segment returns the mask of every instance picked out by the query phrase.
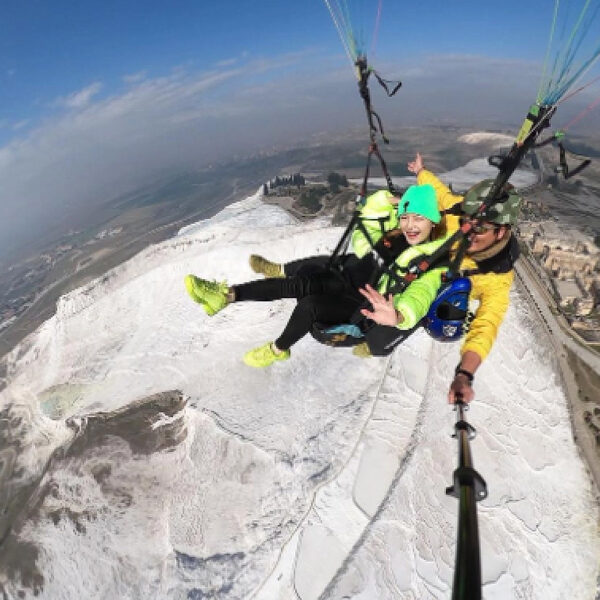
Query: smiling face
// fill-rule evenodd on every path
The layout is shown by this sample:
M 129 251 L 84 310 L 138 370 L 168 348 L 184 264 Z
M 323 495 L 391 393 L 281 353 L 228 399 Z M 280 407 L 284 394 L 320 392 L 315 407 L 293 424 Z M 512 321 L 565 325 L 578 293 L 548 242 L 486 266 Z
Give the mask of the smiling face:
M 475 220 L 471 220 L 474 226 L 474 230 L 469 235 L 469 245 L 467 249 L 467 254 L 471 254 L 485 250 L 490 247 L 495 243 L 503 239 L 507 231 L 507 227 L 485 221 L 480 223 Z M 468 217 L 461 217 L 461 223 L 468 219 Z
M 434 226 L 433 222 L 426 218 L 418 214 L 412 213 L 405 213 L 400 216 L 399 221 L 400 227 L 408 243 L 412 246 L 423 242 L 429 239 L 432 230 Z

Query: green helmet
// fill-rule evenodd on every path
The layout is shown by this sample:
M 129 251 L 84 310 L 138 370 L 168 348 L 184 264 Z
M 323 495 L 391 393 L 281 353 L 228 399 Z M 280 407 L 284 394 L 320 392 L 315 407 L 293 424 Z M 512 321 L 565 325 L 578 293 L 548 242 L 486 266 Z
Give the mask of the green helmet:
M 516 192 L 515 188 L 507 182 L 503 187 L 500 195 L 496 201 L 488 208 L 481 213 L 481 219 L 501 225 L 514 225 L 518 220 L 522 199 Z M 494 182 L 494 179 L 486 179 L 471 187 L 466 193 L 461 204 L 461 208 L 462 212 L 468 215 L 474 215 L 481 204 L 486 198 L 488 193 Z

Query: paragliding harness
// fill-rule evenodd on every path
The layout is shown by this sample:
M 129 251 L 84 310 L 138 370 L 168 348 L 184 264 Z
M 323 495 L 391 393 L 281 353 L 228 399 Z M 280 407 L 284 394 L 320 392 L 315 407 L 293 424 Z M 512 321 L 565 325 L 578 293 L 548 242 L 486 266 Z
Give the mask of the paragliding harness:
M 423 326 L 429 335 L 439 341 L 454 341 L 460 339 L 468 329 L 472 315 L 468 310 L 469 295 L 471 288 L 471 283 L 467 276 L 477 273 L 479 269 L 474 269 L 467 272 L 462 272 L 450 278 L 446 272 L 442 277 L 442 284 L 427 314 L 413 330 Z M 369 339 L 372 335 L 380 338 L 384 329 L 385 351 L 391 351 L 395 345 L 407 337 L 408 333 L 394 327 L 377 325 L 357 311 L 349 323 L 327 327 L 317 323 L 313 327 L 312 336 L 322 343 L 335 346 L 352 346 Z M 371 247 L 371 254 L 379 266 L 374 271 L 369 282 L 374 288 L 382 275 L 387 275 L 391 284 L 381 293 L 388 294 L 398 294 L 405 290 L 410 283 L 403 274 L 399 274 L 394 267 L 394 263 L 388 264 L 378 253 L 379 244 L 374 244 L 363 222 L 359 219 L 356 226 L 363 234 Z M 435 263 L 431 263 L 429 268 L 450 267 L 449 254 L 439 255 Z M 409 273 L 426 255 L 421 255 L 410 262 L 407 268 Z M 387 239 L 383 238 L 380 243 L 386 244 Z M 338 268 L 343 269 L 343 264 Z
M 526 153 L 531 149 L 542 130 L 550 125 L 550 120 L 556 110 L 555 106 L 533 105 L 530 110 L 510 151 L 492 164 L 498 168 L 499 172 L 485 199 L 471 217 L 431 255 L 421 255 L 409 263 L 406 274 L 400 277 L 389 267 L 384 269 L 383 273 L 387 273 L 395 283 L 387 292 L 394 294 L 400 293 L 406 289 L 410 283 L 432 268 L 442 266 L 448 259 L 452 247 L 458 243 L 453 259 L 448 263 L 448 270 L 445 276 L 445 281 L 422 323 L 429 334 L 436 339 L 448 341 L 460 339 L 469 325 L 468 298 L 470 287 L 468 276 L 487 271 L 480 268 L 461 272 L 460 267 L 469 243 L 469 235 L 476 223 L 493 217 L 493 204 L 501 202 L 506 198 L 504 186 Z M 338 345 L 354 345 L 364 340 L 365 332 L 375 325 L 361 316 L 351 327 L 341 326 L 334 328 L 326 328 L 318 324 L 314 328 L 313 335 L 317 340 L 327 344 Z M 358 216 L 352 225 L 360 228 L 373 248 L 374 245 Z M 342 239 L 332 257 L 334 261 L 342 246 Z M 342 238 L 349 238 L 351 230 L 347 229 Z
M 359 91 L 364 103 L 369 124 L 370 142 L 365 171 L 360 192 L 357 198 L 357 208 L 329 260 L 329 269 L 341 269 L 353 230 L 359 229 L 369 244 L 379 266 L 369 282 L 373 285 L 386 273 L 394 284 L 385 293 L 401 293 L 416 277 L 408 276 L 417 269 L 421 275 L 419 267 L 422 257 L 415 259 L 409 266 L 408 275 L 400 276 L 377 255 L 375 245 L 364 224 L 365 219 L 360 209 L 365 204 L 371 161 L 373 154 L 378 159 L 390 193 L 395 194 L 395 189 L 384 159 L 377 146 L 376 137 L 379 133 L 385 144 L 390 142 L 385 135 L 380 117 L 372 108 L 368 83 L 369 76 L 372 72 L 389 97 L 394 95 L 402 85 L 398 81 L 390 93 L 387 83 L 391 83 L 368 67 L 366 58 L 361 56 L 355 63 L 359 84 Z M 469 278 L 453 276 L 445 280 L 427 314 L 421 324 L 432 337 L 441 341 L 453 341 L 462 337 L 468 327 L 468 300 L 471 284 Z M 335 346 L 353 346 L 364 341 L 371 329 L 378 326 L 357 312 L 350 323 L 337 325 L 330 327 L 317 323 L 313 326 L 312 332 L 313 337 L 322 343 Z M 427 268 L 449 265 L 448 260 L 450 244 L 441 252 L 437 252 L 434 260 L 429 261 Z M 381 233 L 385 234 L 384 223 L 388 217 L 380 220 Z
M 329 259 L 327 267 L 331 270 L 340 271 L 343 267 L 344 257 L 350 242 L 351 236 L 355 229 L 359 229 L 365 237 L 374 252 L 375 245 L 364 224 L 365 220 L 379 222 L 381 233 L 385 233 L 384 224 L 387 220 L 387 216 L 382 218 L 365 218 L 362 214 L 361 209 L 365 204 L 370 173 L 372 157 L 376 157 L 386 180 L 387 188 L 391 194 L 397 194 L 386 163 L 377 145 L 377 135 L 381 136 L 385 144 L 389 144 L 389 140 L 385 134 L 380 116 L 373 110 L 368 84 L 369 78 L 372 73 L 389 97 L 393 97 L 403 84 L 399 81 L 391 81 L 383 79 L 376 71 L 369 67 L 365 56 L 359 56 L 355 63 L 359 92 L 364 104 L 369 127 L 369 136 L 370 140 L 364 174 L 360 190 L 356 200 L 356 206 L 351 219 Z M 316 340 L 327 345 L 338 346 L 353 346 L 363 341 L 366 330 L 365 318 L 359 314 L 353 322 L 329 327 L 319 323 L 314 324 L 311 333 Z M 396 279 L 395 274 L 381 262 L 378 261 L 382 269 Z

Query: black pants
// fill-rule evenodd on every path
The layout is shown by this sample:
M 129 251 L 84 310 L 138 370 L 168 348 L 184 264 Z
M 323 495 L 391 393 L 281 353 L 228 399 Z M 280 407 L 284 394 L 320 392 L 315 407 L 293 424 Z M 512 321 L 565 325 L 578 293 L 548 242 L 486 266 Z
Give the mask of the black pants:
M 288 349 L 311 330 L 314 323 L 321 323 L 325 325 L 333 325 L 348 322 L 363 303 L 363 298 L 341 273 L 316 264 L 308 264 L 298 268 L 298 275 L 282 278 L 270 278 L 232 286 L 236 301 L 268 301 L 284 298 L 296 298 L 298 301 L 282 334 L 274 341 L 278 348 L 284 350 Z
M 376 261 L 370 253 L 360 259 L 352 253 L 339 258 L 334 268 L 335 271 L 341 273 L 347 284 L 355 289 L 363 287 L 368 283 L 375 285 L 379 268 Z M 287 277 L 299 275 L 307 276 L 327 270 L 329 266 L 330 256 L 319 255 L 301 259 L 284 264 L 284 272 Z
M 317 256 L 286 263 L 284 270 L 286 278 L 269 278 L 232 286 L 236 301 L 269 301 L 285 298 L 296 298 L 298 301 L 282 334 L 274 342 L 279 349 L 286 350 L 312 330 L 313 324 L 318 323 L 326 327 L 361 320 L 360 309 L 367 305 L 358 290 L 371 280 L 376 265 L 370 254 L 360 259 L 353 255 L 345 257 L 340 271 L 327 268 L 329 257 Z M 416 328 L 406 331 L 393 327 L 379 325 L 369 322 L 365 334 L 366 340 L 373 356 L 384 356 L 391 353 L 395 347 L 410 335 Z
M 286 277 L 291 277 L 300 274 L 308 275 L 313 272 L 322 271 L 328 267 L 330 258 L 327 254 L 303 258 L 283 264 L 283 270 Z

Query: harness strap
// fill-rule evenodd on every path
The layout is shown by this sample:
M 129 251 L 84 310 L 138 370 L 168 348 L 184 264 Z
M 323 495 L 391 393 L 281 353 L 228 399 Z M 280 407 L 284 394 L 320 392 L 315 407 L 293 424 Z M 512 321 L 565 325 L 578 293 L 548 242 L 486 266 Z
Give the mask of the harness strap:
M 376 144 L 375 138 L 378 132 L 386 144 L 390 142 L 385 135 L 380 116 L 372 109 L 370 94 L 368 86 L 368 79 L 371 73 L 374 73 L 377 79 L 387 92 L 389 96 L 394 95 L 401 84 L 397 85 L 390 95 L 387 86 L 380 76 L 368 67 L 365 57 L 359 57 L 355 64 L 357 68 L 359 92 L 364 103 L 369 125 L 371 143 L 369 149 L 366 171 L 361 192 L 362 196 L 366 197 L 366 185 L 368 178 L 371 155 L 375 155 L 379 161 L 390 192 L 395 195 L 395 189 L 388 171 L 387 166 Z
M 350 239 L 350 235 L 356 224 L 359 219 L 360 211 L 355 210 L 351 219 L 334 250 L 332 254 L 329 258 L 328 265 L 329 268 L 334 267 L 339 261 L 339 254 L 345 254 Z
M 428 270 L 433 265 L 437 265 L 442 258 L 449 255 L 450 249 L 455 242 L 466 236 L 471 227 L 470 223 L 467 222 L 441 245 L 430 255 L 425 255 L 417 257 L 409 262 L 407 269 L 408 273 L 404 276 L 404 280 L 408 283 L 412 282 L 424 272 Z
M 533 147 L 536 148 L 540 148 L 551 144 L 556 141 L 559 137 L 558 132 L 549 136 L 545 139 L 541 141 L 534 144 Z
M 450 264 L 449 271 L 449 275 L 451 279 L 457 273 L 466 253 L 467 249 L 469 245 L 469 239 L 465 234 L 460 241 L 458 249 L 455 256 L 452 260 Z
M 570 155 L 575 156 L 583 160 L 575 169 L 569 170 L 566 158 L 567 151 L 561 142 L 558 143 L 559 149 L 559 167 L 556 169 L 563 174 L 565 180 L 566 180 L 576 175 L 592 163 L 591 159 L 569 152 Z
M 356 226 L 361 232 L 362 232 L 371 248 L 374 249 L 374 243 L 370 235 L 363 222 L 361 211 L 357 210 L 354 213 L 352 218 L 334 251 L 329 259 L 328 267 L 336 269 L 339 265 L 341 255 L 345 254 L 350 240 L 350 235 Z M 380 225 L 383 229 L 383 223 L 381 219 L 369 219 L 380 221 Z
M 475 275 L 483 273 L 482 269 L 477 268 L 473 268 L 475 269 L 465 269 L 457 271 L 456 274 L 459 277 L 463 277 L 467 278 L 473 275 Z
M 387 84 L 395 82 L 386 81 L 377 73 L 368 67 L 366 57 L 360 55 L 355 63 L 357 70 L 359 92 L 364 103 L 369 125 L 370 142 L 363 180 L 358 200 L 358 204 L 364 204 L 367 194 L 367 188 L 370 171 L 371 156 L 375 155 L 379 162 L 389 191 L 395 195 L 396 191 L 386 163 L 378 148 L 376 141 L 376 133 L 380 133 L 385 143 L 390 143 L 385 136 L 382 123 L 378 114 L 373 110 L 368 85 L 368 79 L 371 72 L 390 97 L 394 95 L 401 86 L 401 82 L 397 82 L 392 91 L 390 92 Z M 356 210 L 354 215 L 337 245 L 328 264 L 333 265 L 337 260 L 338 254 L 346 252 L 349 241 L 350 233 L 359 221 L 360 216 Z M 373 123 L 375 118 L 377 126 Z M 367 240 L 369 240 L 368 234 L 366 234 Z
M 555 168 L 555 172 L 563 174 L 565 180 L 566 180 L 578 174 L 591 164 L 591 159 L 582 155 L 566 150 L 561 140 L 564 138 L 564 131 L 559 131 L 543 140 L 533 145 L 534 148 L 539 148 L 550 144 L 556 141 L 559 149 L 559 165 Z M 573 157 L 582 161 L 575 169 L 570 170 L 566 158 L 567 153 Z
M 450 208 L 442 210 L 439 211 L 441 216 L 450 215 L 459 216 L 462 214 L 461 207 L 461 201 L 458 201 L 458 202 L 451 206 Z
M 376 143 L 372 137 L 368 152 L 364 175 L 359 197 L 362 204 L 367 197 L 367 187 L 370 171 L 371 158 L 374 154 L 379 161 L 384 177 L 385 177 L 388 190 L 394 195 L 396 194 L 396 190 L 384 159 L 380 152 Z
M 399 90 L 402 85 L 402 82 L 397 80 L 387 80 L 382 78 L 377 72 L 373 70 L 373 73 L 377 80 L 386 92 L 388 97 L 392 97 Z M 391 92 L 389 91 L 388 84 L 395 84 Z

